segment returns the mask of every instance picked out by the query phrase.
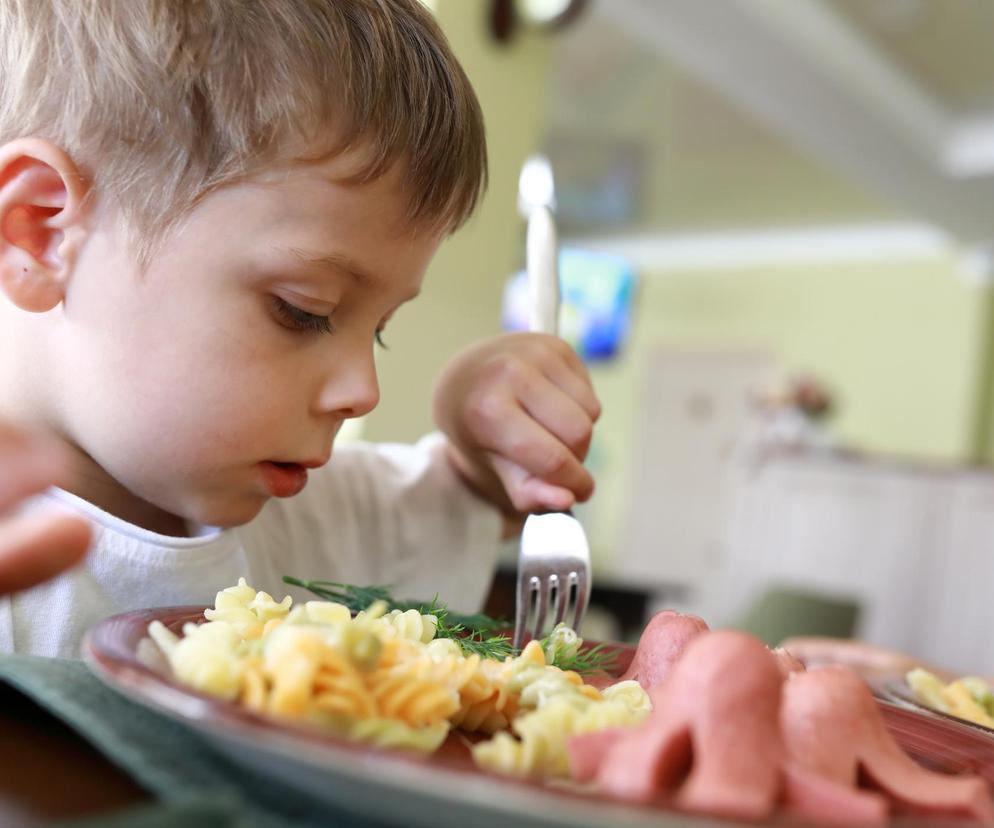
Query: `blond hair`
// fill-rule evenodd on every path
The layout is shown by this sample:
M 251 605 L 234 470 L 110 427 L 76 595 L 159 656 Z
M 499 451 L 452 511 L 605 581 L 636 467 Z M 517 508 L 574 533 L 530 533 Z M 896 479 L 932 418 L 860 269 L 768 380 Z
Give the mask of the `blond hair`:
M 472 88 L 429 11 L 417 0 L 0 0 L 0 143 L 28 134 L 48 138 L 65 148 L 100 191 L 112 194 L 144 252 L 208 192 L 273 164 L 306 162 L 359 146 L 366 161 L 355 180 L 371 180 L 399 160 L 404 164 L 409 218 L 450 231 L 458 227 L 470 216 L 486 184 L 486 151 L 482 116 Z

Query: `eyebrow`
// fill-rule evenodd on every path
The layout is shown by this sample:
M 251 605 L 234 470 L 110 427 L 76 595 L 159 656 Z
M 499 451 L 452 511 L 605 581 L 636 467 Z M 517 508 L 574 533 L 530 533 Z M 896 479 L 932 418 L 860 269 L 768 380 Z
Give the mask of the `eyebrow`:
M 344 272 L 348 275 L 358 284 L 365 287 L 375 287 L 382 283 L 381 279 L 373 275 L 361 266 L 343 254 L 336 253 L 320 254 L 316 255 L 298 248 L 282 248 L 283 252 L 289 253 L 308 266 L 324 270 L 332 269 Z

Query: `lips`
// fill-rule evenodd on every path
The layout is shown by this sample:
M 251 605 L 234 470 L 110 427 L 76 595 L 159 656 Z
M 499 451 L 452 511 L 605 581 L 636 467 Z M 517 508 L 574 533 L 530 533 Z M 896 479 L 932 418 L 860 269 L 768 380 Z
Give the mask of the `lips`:
M 259 464 L 264 484 L 272 496 L 283 498 L 295 496 L 306 486 L 308 478 L 307 468 L 303 464 L 272 461 L 265 461 Z

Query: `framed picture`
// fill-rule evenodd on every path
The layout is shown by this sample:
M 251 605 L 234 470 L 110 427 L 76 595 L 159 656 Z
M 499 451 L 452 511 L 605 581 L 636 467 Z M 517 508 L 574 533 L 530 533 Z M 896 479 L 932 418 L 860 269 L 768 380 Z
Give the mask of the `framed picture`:
M 634 142 L 554 136 L 548 141 L 547 154 L 555 171 L 556 187 L 556 214 L 559 225 L 565 232 L 602 231 L 628 226 L 636 222 L 641 208 L 640 182 L 644 180 L 644 152 L 642 146 Z
M 559 255 L 559 270 L 561 299 L 559 325 L 560 334 L 587 361 L 599 361 L 613 358 L 623 345 L 629 333 L 636 282 L 635 272 L 626 259 L 618 256 L 572 248 L 562 248 Z M 528 330 L 529 292 L 527 274 L 523 271 L 511 277 L 505 287 L 502 311 L 502 323 L 505 330 Z

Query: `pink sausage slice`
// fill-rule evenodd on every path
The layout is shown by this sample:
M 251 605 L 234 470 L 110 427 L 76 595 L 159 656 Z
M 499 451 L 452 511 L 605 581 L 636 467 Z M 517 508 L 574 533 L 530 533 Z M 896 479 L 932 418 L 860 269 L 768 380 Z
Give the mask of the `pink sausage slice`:
M 782 800 L 787 812 L 805 821 L 825 825 L 854 826 L 869 826 L 884 825 L 888 823 L 889 804 L 886 797 L 876 793 L 846 787 L 795 766 L 788 765 L 784 770 Z
M 795 657 L 786 649 L 779 647 L 772 650 L 782 674 L 785 679 L 793 672 L 801 672 L 805 670 L 804 664 Z
M 674 667 L 667 681 L 653 691 L 653 712 L 643 727 L 612 741 L 596 777 L 602 790 L 617 797 L 644 802 L 654 797 L 659 790 L 675 792 L 677 806 L 684 810 L 733 818 L 758 819 L 769 816 L 777 803 L 783 752 L 778 730 L 778 714 L 782 677 L 775 658 L 759 640 L 738 631 L 718 631 L 696 636 Z
M 648 693 L 660 684 L 683 653 L 690 641 L 708 630 L 707 624 L 698 617 L 667 610 L 655 614 L 644 629 L 632 661 L 627 671 L 619 678 L 604 678 L 587 679 L 588 683 L 601 688 L 626 680 L 636 680 Z M 613 729 L 574 737 L 568 744 L 572 775 L 575 780 L 586 782 L 595 777 L 610 745 L 630 731 Z
M 569 756 L 571 776 L 576 782 L 590 782 L 596 778 L 602 762 L 607 753 L 616 742 L 631 731 L 624 728 L 612 728 L 572 737 L 568 742 L 567 747 Z
M 708 630 L 708 625 L 699 617 L 666 610 L 654 615 L 644 629 L 629 669 L 617 681 L 636 680 L 647 692 L 662 682 L 692 640 Z
M 887 729 L 870 691 L 858 674 L 844 666 L 834 665 L 791 674 L 785 682 L 780 717 L 781 729 L 789 765 L 799 771 L 801 777 L 817 776 L 826 782 L 819 795 L 801 785 L 787 788 L 787 806 L 811 820 L 826 816 L 825 799 L 835 797 L 841 806 L 854 806 L 853 794 L 863 778 L 903 810 L 921 814 L 966 818 L 987 823 L 994 821 L 994 809 L 985 781 L 975 776 L 952 777 L 926 770 L 904 754 Z

